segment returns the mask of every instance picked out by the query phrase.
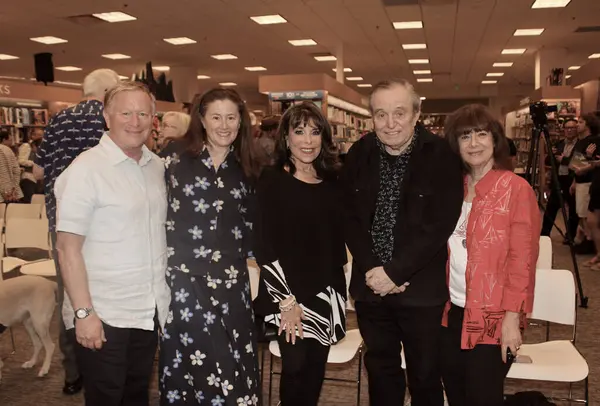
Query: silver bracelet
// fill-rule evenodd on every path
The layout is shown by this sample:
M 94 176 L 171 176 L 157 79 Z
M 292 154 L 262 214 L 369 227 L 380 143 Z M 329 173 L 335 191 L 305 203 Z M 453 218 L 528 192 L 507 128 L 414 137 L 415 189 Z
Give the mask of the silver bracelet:
M 287 312 L 293 309 L 297 302 L 296 303 L 296 299 L 294 295 L 291 295 L 287 298 L 292 298 L 290 302 L 288 304 L 284 305 L 283 306 L 280 301 L 279 305 L 279 308 L 281 312 Z

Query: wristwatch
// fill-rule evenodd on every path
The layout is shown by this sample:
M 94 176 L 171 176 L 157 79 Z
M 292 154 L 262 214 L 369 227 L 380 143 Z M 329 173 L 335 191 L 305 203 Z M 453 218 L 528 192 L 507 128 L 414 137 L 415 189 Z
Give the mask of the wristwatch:
M 91 307 L 89 308 L 79 308 L 75 310 L 75 318 L 78 319 L 84 319 L 88 317 L 93 311 L 93 308 Z

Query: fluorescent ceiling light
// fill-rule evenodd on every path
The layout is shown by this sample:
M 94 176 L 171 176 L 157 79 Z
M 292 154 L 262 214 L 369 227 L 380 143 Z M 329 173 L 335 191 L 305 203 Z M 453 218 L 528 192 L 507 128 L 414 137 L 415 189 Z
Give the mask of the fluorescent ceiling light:
M 254 113 L 261 113 L 264 111 L 262 110 L 253 110 Z
M 41 43 L 50 45 L 53 44 L 65 43 L 68 42 L 67 40 L 60 38 L 52 36 L 46 36 L 42 37 L 38 37 L 30 38 L 30 40 Z
M 361 77 L 355 76 L 357 77 L 347 77 L 346 80 L 351 81 L 361 81 L 364 79 Z
M 493 67 L 511 67 L 513 66 L 513 62 L 497 62 L 493 64 Z
M 413 74 L 418 75 L 426 75 L 431 74 L 431 70 L 415 70 L 414 69 Z
M 571 75 L 567 75 L 566 74 L 565 79 L 567 79 L 571 78 Z
M 497 82 L 497 80 L 484 80 L 480 83 L 485 84 L 496 84 Z
M 210 79 L 210 76 L 204 75 L 199 75 L 198 74 L 197 79 Z
M 153 67 L 153 70 L 160 71 L 169 71 L 170 69 L 170 67 L 168 66 L 157 66 Z
M 345 68 L 344 67 L 343 72 L 352 72 L 352 69 L 350 68 Z M 337 69 L 335 68 L 333 68 L 332 71 L 337 72 Z
M 198 42 L 194 40 L 187 37 L 175 37 L 173 38 L 168 38 L 162 39 L 166 42 L 175 45 L 176 45 L 194 44 Z
M 114 53 L 116 54 L 103 54 L 102 57 L 109 59 L 116 60 L 125 59 L 129 59 L 132 57 L 124 54 Z
M 423 24 L 422 21 L 408 21 L 404 22 L 393 22 L 393 27 L 396 29 L 416 29 L 423 28 Z
M 500 73 L 502 72 L 498 73 L 487 73 L 486 76 L 489 77 L 500 77 L 504 76 L 504 73 Z
M 244 68 L 245 70 L 253 72 L 254 71 L 266 71 L 267 69 L 267 68 L 260 66 L 249 66 L 251 67 L 246 67 Z
M 91 14 L 95 17 L 111 23 L 118 22 L 133 21 L 137 19 L 137 18 L 122 12 L 109 12 L 105 13 Z
M 600 57 L 600 53 L 596 53 L 591 55 L 587 58 L 592 59 L 599 59 Z
M 357 84 L 357 87 L 362 87 L 366 88 L 368 87 L 372 87 L 372 85 L 370 84 L 366 84 L 362 83 L 364 84 Z
M 531 8 L 533 9 L 540 8 L 558 8 L 565 7 L 569 4 L 571 0 L 536 0 L 532 6 Z
M 130 80 L 130 77 L 129 76 L 119 75 L 119 78 L 122 80 Z
M 408 60 L 409 64 L 427 64 L 429 63 L 429 59 L 410 59 Z
M 526 49 L 503 49 L 502 52 L 502 54 L 522 54 L 526 52 Z
M 70 82 L 66 81 L 56 81 L 53 83 L 60 84 L 74 86 L 81 86 L 81 83 Z
M 417 82 L 422 83 L 428 83 L 433 82 L 433 79 L 431 78 L 419 78 L 418 77 Z
M 426 49 L 426 44 L 422 43 L 418 43 L 416 44 L 402 44 L 403 49 L 408 50 Z
M 221 82 L 223 83 L 219 83 L 219 85 L 225 87 L 236 86 L 237 84 L 233 82 Z
M 543 33 L 545 29 L 541 28 L 537 29 L 518 29 L 514 32 L 514 36 L 538 36 L 542 34 Z
M 252 20 L 261 25 L 277 24 L 282 23 L 286 23 L 287 21 L 281 15 L 275 14 L 277 15 L 272 15 L 258 16 L 250 17 Z
M 288 40 L 289 43 L 294 46 L 313 46 L 318 44 L 313 40 L 311 39 L 302 39 L 300 40 Z
M 19 57 L 11 55 L 5 54 L 0 54 L 0 60 L 10 60 L 19 59 Z
M 230 60 L 237 59 L 237 56 L 230 54 L 219 54 L 215 55 L 211 55 L 212 58 L 219 60 Z
M 326 56 L 328 55 L 324 56 L 314 56 L 314 59 L 321 62 L 326 61 L 335 61 L 338 59 L 334 56 L 330 55 Z
M 581 68 L 580 66 L 572 66 L 568 67 L 568 70 L 577 70 Z
M 72 66 L 63 66 L 61 67 L 56 67 L 55 69 L 68 72 L 71 71 L 80 71 L 83 69 L 78 67 Z
M 420 100 L 424 101 L 422 100 L 426 100 L 426 97 L 421 96 L 420 99 Z

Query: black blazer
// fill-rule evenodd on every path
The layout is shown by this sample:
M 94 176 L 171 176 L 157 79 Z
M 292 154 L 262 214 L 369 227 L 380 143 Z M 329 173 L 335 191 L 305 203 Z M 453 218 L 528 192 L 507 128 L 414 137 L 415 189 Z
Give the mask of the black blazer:
M 404 178 L 394 234 L 394 247 L 393 260 L 382 265 L 372 251 L 371 229 L 379 186 L 379 169 L 380 153 L 375 133 L 368 134 L 354 144 L 347 155 L 341 177 L 345 195 L 345 228 L 347 244 L 353 256 L 352 278 L 350 292 L 356 301 L 381 301 L 381 297 L 374 294 L 365 282 L 365 273 L 376 266 L 382 266 L 398 287 L 408 281 L 410 285 L 404 293 L 388 295 L 384 300 L 392 300 L 408 306 L 432 306 L 444 303 L 449 295 L 446 279 L 446 264 L 448 256 L 447 242 L 455 227 L 460 215 L 464 193 L 461 159 L 452 151 L 446 140 L 430 133 L 418 124 L 416 130 L 420 132 Z

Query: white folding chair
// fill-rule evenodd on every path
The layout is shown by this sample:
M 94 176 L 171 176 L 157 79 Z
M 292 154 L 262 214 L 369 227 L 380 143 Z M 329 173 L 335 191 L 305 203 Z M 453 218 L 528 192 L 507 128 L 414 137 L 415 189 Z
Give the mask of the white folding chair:
M 558 324 L 569 325 L 573 327 L 573 334 L 571 340 L 556 340 L 533 344 L 523 344 L 517 355 L 527 355 L 532 359 L 532 363 L 513 363 L 506 377 L 514 379 L 532 380 L 569 383 L 569 397 L 560 399 L 553 397 L 554 400 L 589 404 L 588 383 L 589 368 L 587 362 L 575 347 L 576 331 L 576 288 L 572 272 L 568 270 L 537 269 L 534 303 L 531 318 Z M 572 384 L 584 380 L 585 400 L 572 398 Z
M 5 218 L 7 204 L 5 203 L 0 203 L 0 219 L 4 220 Z
M 3 273 L 9 272 L 21 266 L 21 273 L 26 274 L 44 276 L 56 276 L 56 270 L 54 262 L 51 258 L 50 251 L 48 227 L 48 219 L 42 219 L 12 218 L 7 221 L 5 237 L 5 249 L 30 248 L 36 248 L 47 251 L 49 259 L 44 259 L 36 261 L 27 261 L 21 258 L 9 256 L 2 258 Z
M 539 240 L 539 253 L 538 260 L 536 266 L 537 269 L 552 269 L 553 258 L 552 249 L 552 242 L 549 236 L 541 236 Z
M 37 204 L 44 205 L 45 203 L 45 195 L 43 194 L 33 194 L 31 200 L 31 204 Z
M 3 277 L 3 270 L 2 268 L 3 262 L 2 260 L 4 256 L 4 242 L 0 240 L 0 283 L 2 283 Z M 8 328 L 11 340 L 12 350 L 12 351 L 11 355 L 16 353 L 16 348 L 13 330 L 12 329 L 11 327 Z
M 259 284 L 260 276 L 260 270 L 258 267 L 258 265 L 252 264 L 249 261 L 248 266 L 251 295 L 251 299 L 254 301 L 258 295 Z
M 7 206 L 6 211 L 6 221 L 13 218 L 36 219 L 40 219 L 42 210 L 42 204 L 24 204 L 12 203 Z

